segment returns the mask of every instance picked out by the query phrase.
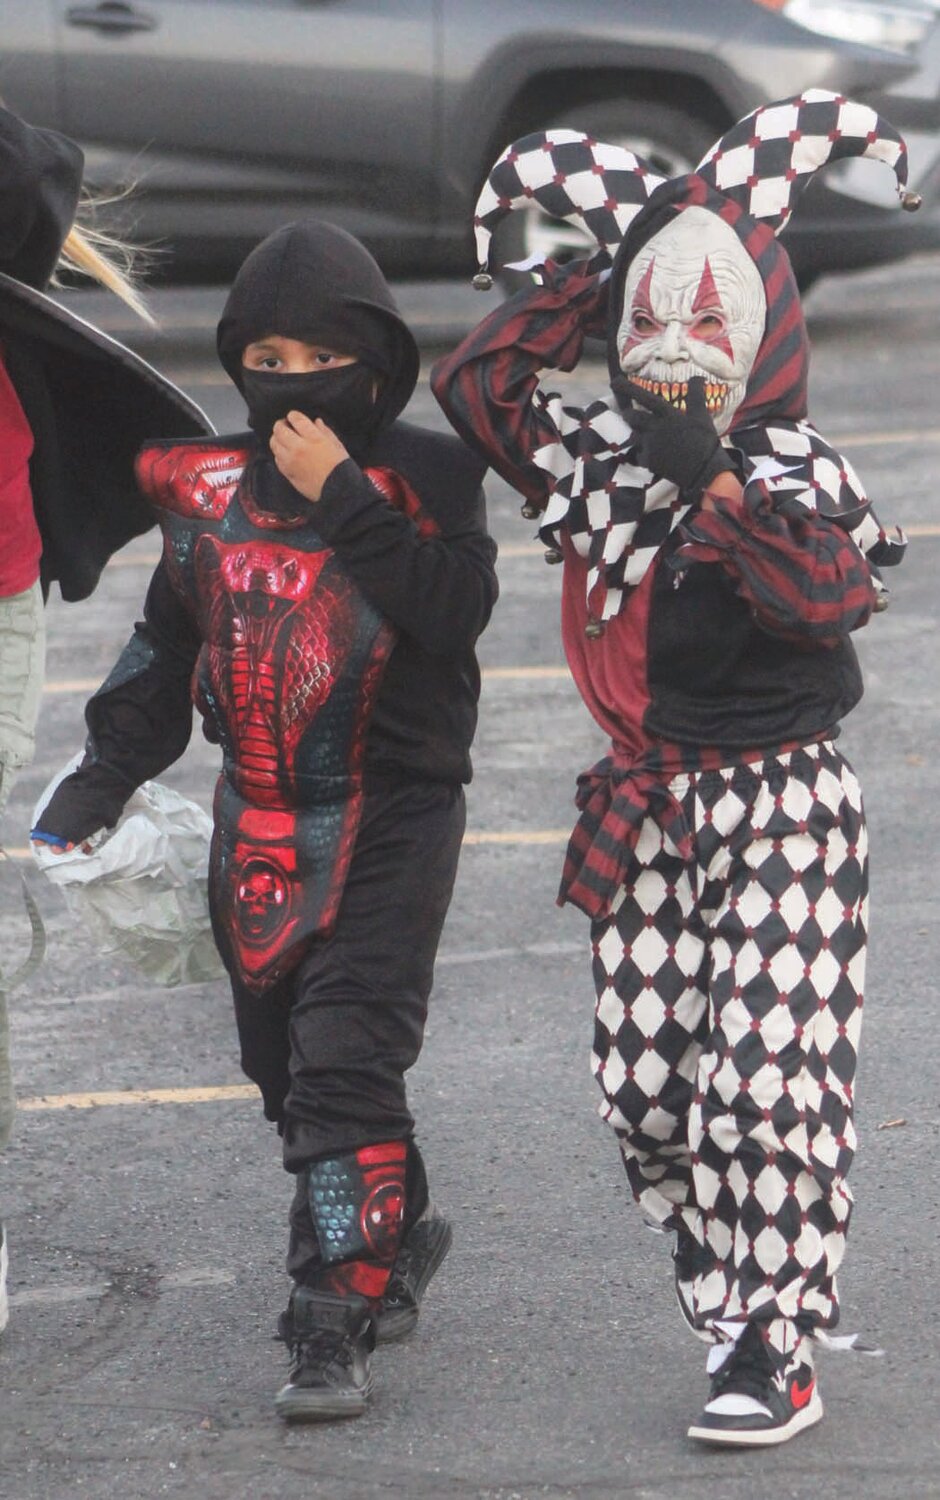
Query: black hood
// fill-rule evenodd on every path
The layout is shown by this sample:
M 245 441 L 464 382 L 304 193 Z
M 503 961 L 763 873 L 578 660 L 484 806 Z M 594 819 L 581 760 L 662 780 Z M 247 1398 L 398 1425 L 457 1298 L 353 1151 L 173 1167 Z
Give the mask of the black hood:
M 62 245 L 72 227 L 82 182 L 83 154 L 75 143 L 54 131 L 31 127 L 0 106 L 0 271 L 30 287 L 45 289 L 56 267 Z
M 324 344 L 375 369 L 383 378 L 377 404 L 378 427 L 388 426 L 406 406 L 417 382 L 420 355 L 413 337 L 403 321 L 382 272 L 369 252 L 349 233 L 329 223 L 310 218 L 281 228 L 256 247 L 244 262 L 231 289 L 218 326 L 217 347 L 221 363 L 238 388 L 242 389 L 242 352 L 248 344 L 273 335 Z

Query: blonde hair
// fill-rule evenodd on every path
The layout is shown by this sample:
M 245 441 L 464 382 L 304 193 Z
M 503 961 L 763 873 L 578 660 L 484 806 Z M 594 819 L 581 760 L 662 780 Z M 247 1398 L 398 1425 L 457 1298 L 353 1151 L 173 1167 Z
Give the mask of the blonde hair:
M 139 252 L 116 236 L 78 221 L 92 213 L 101 205 L 114 199 L 94 199 L 86 195 L 81 202 L 76 219 L 62 244 L 54 282 L 62 271 L 77 272 L 94 280 L 114 293 L 144 321 L 154 327 L 155 320 L 135 284 L 135 268 Z
M 143 321 L 154 327 L 156 323 L 135 283 L 140 266 L 141 252 L 115 235 L 95 228 L 93 220 L 97 210 L 125 198 L 134 189 L 132 184 L 112 196 L 94 195 L 83 186 L 72 226 L 61 247 L 51 284 L 60 285 L 59 276 L 60 272 L 75 272 L 91 278 L 123 300 Z M 0 108 L 7 108 L 1 95 Z

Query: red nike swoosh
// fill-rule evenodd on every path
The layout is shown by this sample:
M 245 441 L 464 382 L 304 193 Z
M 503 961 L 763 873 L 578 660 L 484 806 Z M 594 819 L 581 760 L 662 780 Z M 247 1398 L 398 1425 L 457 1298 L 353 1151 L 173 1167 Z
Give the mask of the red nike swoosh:
M 807 1385 L 802 1388 L 794 1381 L 792 1385 L 790 1394 L 792 1403 L 795 1409 L 799 1410 L 803 1408 L 808 1404 L 812 1397 L 815 1386 L 815 1379 L 811 1379 Z

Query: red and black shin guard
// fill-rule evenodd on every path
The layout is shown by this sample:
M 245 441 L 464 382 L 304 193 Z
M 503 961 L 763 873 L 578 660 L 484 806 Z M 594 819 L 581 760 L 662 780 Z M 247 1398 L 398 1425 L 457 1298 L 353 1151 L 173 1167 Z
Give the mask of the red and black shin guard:
M 384 1293 L 401 1241 L 405 1217 L 407 1141 L 395 1141 L 366 1147 L 309 1164 L 306 1173 L 310 1210 L 320 1250 L 321 1266 L 316 1278 L 317 1288 L 343 1295 L 358 1294 L 377 1304 Z

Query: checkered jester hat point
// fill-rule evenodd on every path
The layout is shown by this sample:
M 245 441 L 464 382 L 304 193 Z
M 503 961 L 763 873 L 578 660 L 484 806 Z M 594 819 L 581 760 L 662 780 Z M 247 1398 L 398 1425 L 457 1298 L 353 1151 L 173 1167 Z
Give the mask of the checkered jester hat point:
M 474 226 L 479 268 L 473 284 L 484 291 L 493 284 L 487 268 L 492 234 L 508 212 L 536 204 L 549 215 L 577 223 L 613 256 L 630 223 L 663 180 L 644 160 L 625 148 L 605 144 L 579 131 L 559 128 L 533 132 L 507 148 L 491 170 L 476 205 Z
M 907 190 L 907 151 L 901 135 L 872 108 L 827 90 L 813 89 L 789 99 L 759 107 L 732 127 L 709 151 L 694 173 L 717 192 L 738 203 L 748 216 L 781 232 L 812 175 L 829 161 L 864 156 L 886 163 L 895 173 L 901 206 L 909 211 L 920 207 L 920 195 Z M 492 233 L 507 213 L 535 203 L 551 216 L 578 223 L 612 256 L 628 228 L 663 179 L 648 164 L 627 149 L 604 144 L 583 133 L 566 129 L 547 129 L 526 136 L 506 149 L 490 172 L 477 203 L 474 224 L 479 266 L 473 285 L 485 290 L 492 284 L 488 264 Z

